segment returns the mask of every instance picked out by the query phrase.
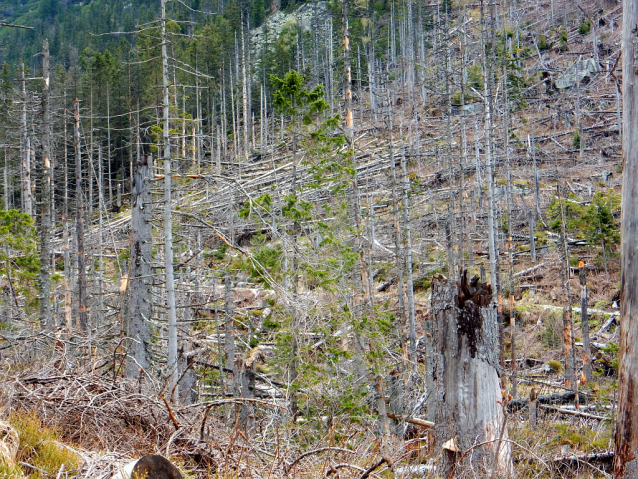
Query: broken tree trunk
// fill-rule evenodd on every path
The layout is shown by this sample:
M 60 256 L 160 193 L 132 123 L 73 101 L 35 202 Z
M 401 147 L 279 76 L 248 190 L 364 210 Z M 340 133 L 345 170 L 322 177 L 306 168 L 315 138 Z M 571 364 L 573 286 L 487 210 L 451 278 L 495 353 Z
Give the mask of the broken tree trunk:
M 587 382 L 592 382 L 591 351 L 588 313 L 587 306 L 588 295 L 586 277 L 586 270 L 584 262 L 579 263 L 580 270 L 579 275 L 579 280 L 582 287 L 581 298 L 581 326 L 583 346 L 583 373 Z
M 131 340 L 129 344 L 126 372 L 127 377 L 137 378 L 141 374 L 141 370 L 148 370 L 150 363 L 151 325 L 152 306 L 151 302 L 152 284 L 151 266 L 152 254 L 152 200 L 149 174 L 152 163 L 151 156 L 143 155 L 136 163 L 136 169 L 133 181 L 131 223 L 132 241 L 130 275 L 128 282 L 124 319 L 127 335 Z
M 469 465 L 469 457 L 472 456 L 472 468 L 480 467 L 485 475 L 495 472 L 500 476 L 509 477 L 512 471 L 511 450 L 504 427 L 503 399 L 497 371 L 498 359 L 498 330 L 496 310 L 492 302 L 492 290 L 489 284 L 481 283 L 477 276 L 468 282 L 466 270 L 458 283 L 441 277 L 433 279 L 432 309 L 433 313 L 432 330 L 432 343 L 435 349 L 429 366 L 433 377 L 432 406 L 434 410 L 436 448 L 443 453 L 443 469 L 445 477 L 455 476 Z M 474 448 L 471 454 L 464 454 Z

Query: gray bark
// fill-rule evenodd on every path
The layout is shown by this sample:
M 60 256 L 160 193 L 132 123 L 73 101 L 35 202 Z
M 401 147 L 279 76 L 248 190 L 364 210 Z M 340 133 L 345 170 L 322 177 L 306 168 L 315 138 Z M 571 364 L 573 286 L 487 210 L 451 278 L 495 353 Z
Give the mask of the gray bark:
M 10 209 L 10 205 L 9 196 L 10 198 L 9 189 L 9 180 L 8 182 L 9 169 L 6 150 L 5 149 L 4 156 L 4 160 L 3 183 L 3 206 L 5 211 L 8 211 Z
M 174 283 L 173 248 L 171 201 L 171 152 L 169 122 L 170 121 L 169 110 L 170 106 L 169 99 L 168 61 L 166 23 L 166 0 L 161 0 L 161 44 L 163 103 L 163 147 L 164 169 L 164 238 L 166 297 L 168 318 L 168 346 L 167 371 L 170 390 L 173 391 L 174 397 L 178 398 L 176 369 L 177 365 L 177 328 L 176 307 Z
M 32 185 L 31 176 L 31 146 L 30 137 L 28 132 L 27 111 L 27 103 L 26 84 L 24 68 L 24 64 L 21 64 L 21 74 L 20 78 L 21 86 L 21 104 L 22 102 L 21 119 L 22 147 L 22 165 L 21 170 L 22 176 L 21 180 L 22 192 L 22 205 L 23 211 L 31 216 L 34 214 L 33 207 Z
M 576 390 L 576 383 L 574 347 L 574 338 L 572 310 L 571 292 L 569 286 L 570 276 L 569 253 L 563 204 L 561 199 L 561 234 L 559 250 L 562 257 L 563 267 L 563 290 L 565 295 L 563 310 L 563 351 L 565 359 L 565 386 Z M 560 199 L 560 191 L 557 185 L 557 195 Z
M 492 86 L 494 60 L 493 55 L 494 45 L 493 32 L 487 34 L 488 38 L 483 40 L 487 46 L 484 50 L 491 53 L 489 56 L 486 52 L 483 56 L 484 90 L 485 120 L 486 154 L 486 169 L 488 192 L 488 232 L 489 254 L 490 276 L 494 293 L 494 297 L 498 297 L 498 293 L 500 286 L 498 283 L 497 268 L 496 233 L 495 234 L 496 220 L 495 215 L 494 180 L 493 165 L 495 164 L 493 138 L 493 97 Z M 484 14 L 483 10 L 484 2 L 481 0 L 481 19 L 483 23 Z
M 42 115 L 43 127 L 42 150 L 43 155 L 39 178 L 40 182 L 40 195 L 39 199 L 40 217 L 39 229 L 40 249 L 39 290 L 39 310 L 41 324 L 48 329 L 52 329 L 51 284 L 51 164 L 52 159 L 51 154 L 52 130 L 50 104 L 50 61 L 48 40 L 43 41 L 43 55 L 42 74 L 43 78 L 42 97 Z
M 410 221 L 409 182 L 407 171 L 405 152 L 405 147 L 401 154 L 403 210 L 404 223 L 405 245 L 405 268 L 407 276 L 406 290 L 407 294 L 408 333 L 409 337 L 410 354 L 409 355 L 410 361 L 415 361 L 416 357 L 416 337 L 415 314 L 414 285 L 412 267 L 412 235 Z
M 84 198 L 82 174 L 82 164 L 80 138 L 80 129 L 79 102 L 76 97 L 74 104 L 74 140 L 75 152 L 76 208 L 76 231 L 77 253 L 77 276 L 78 298 L 78 316 L 79 326 L 82 331 L 87 331 L 88 326 L 87 290 L 86 275 L 86 261 L 84 245 Z
M 397 270 L 398 283 L 397 288 L 398 310 L 401 327 L 405 326 L 406 317 L 406 313 L 404 297 L 404 284 L 403 280 L 404 274 L 404 263 L 402 260 L 403 255 L 402 246 L 402 233 L 399 226 L 399 214 L 398 181 L 396 169 L 396 162 L 394 153 L 393 136 L 393 128 L 392 113 L 389 109 L 392 103 L 389 90 L 388 93 L 388 109 L 389 131 L 389 151 L 392 180 L 391 186 L 392 202 L 393 225 L 395 253 L 394 258 Z
M 635 394 L 638 386 L 638 270 L 636 259 L 638 255 L 638 224 L 635 220 L 638 216 L 638 154 L 638 97 L 637 91 L 638 82 L 638 2 L 628 1 L 623 3 L 623 50 L 622 54 L 623 78 L 623 152 L 624 166 L 623 170 L 621 272 L 621 309 L 619 359 L 618 404 L 618 419 L 616 431 L 614 477 L 618 479 L 623 478 L 638 477 L 638 401 Z
M 150 322 L 152 311 L 151 297 L 152 293 L 151 261 L 152 257 L 152 200 L 150 182 L 150 175 L 152 160 L 150 156 L 144 154 L 136 163 L 132 192 L 131 230 L 132 234 L 131 263 L 127 289 L 127 298 L 124 317 L 127 335 L 130 339 L 128 349 L 128 360 L 126 364 L 126 377 L 138 377 L 142 370 L 148 370 L 151 361 L 150 354 L 151 335 Z
M 587 298 L 588 296 L 586 278 L 586 269 L 584 263 L 581 263 L 581 267 L 579 275 L 579 281 L 582 287 L 581 298 L 581 326 L 584 356 L 583 359 L 583 373 L 588 383 L 592 381 L 591 356 L 590 333 L 587 305 Z
M 105 210 L 104 191 L 103 165 L 102 148 L 98 147 L 98 169 L 97 173 L 98 187 L 98 256 L 97 279 L 97 287 L 98 301 L 96 325 L 99 329 L 104 323 L 105 304 L 104 299 L 105 290 L 104 287 L 104 258 L 103 254 L 104 248 L 104 218 L 103 214 Z
M 255 397 L 254 391 L 255 385 L 255 374 L 254 370 L 255 364 L 248 364 L 246 360 L 242 366 L 241 377 L 241 397 L 244 398 L 251 399 Z M 242 428 L 247 431 L 251 429 L 253 425 L 254 409 L 253 405 L 249 402 L 243 402 L 239 407 L 239 420 Z
M 462 463 L 458 462 L 462 454 L 478 443 L 487 442 L 472 452 L 472 466 L 474 470 L 481 469 L 487 476 L 494 468 L 502 476 L 508 477 L 512 472 L 510 444 L 501 440 L 507 438 L 507 432 L 504 428 L 504 414 L 501 404 L 502 398 L 497 368 L 498 364 L 498 335 L 497 314 L 489 293 L 489 285 L 478 285 L 485 293 L 468 300 L 467 287 L 440 277 L 433 280 L 432 306 L 433 318 L 431 322 L 434 351 L 431 356 L 430 371 L 433 377 L 433 388 L 430 399 L 437 427 L 434 431 L 437 451 L 444 449 L 442 466 L 445 476 L 455 477 L 469 464 L 469 453 Z M 475 305 L 475 300 L 486 307 Z
M 69 191 L 68 186 L 69 178 L 67 124 L 65 120 L 64 127 L 64 188 L 62 216 L 63 230 L 62 234 L 63 238 L 64 274 L 64 290 L 65 298 L 64 302 L 65 316 L 64 324 L 69 332 L 72 327 L 72 276 L 71 249 L 71 240 L 69 232 Z M 64 117 L 66 118 L 67 114 L 66 103 L 66 91 L 65 94 L 65 102 Z
M 234 306 L 232 300 L 232 290 L 230 276 L 227 271 L 224 277 L 225 295 L 225 311 L 224 334 L 224 340 L 225 368 L 233 373 L 229 387 L 230 391 L 225 391 L 223 393 L 234 392 L 235 376 L 235 356 L 236 354 L 234 338 L 234 322 L 233 324 Z

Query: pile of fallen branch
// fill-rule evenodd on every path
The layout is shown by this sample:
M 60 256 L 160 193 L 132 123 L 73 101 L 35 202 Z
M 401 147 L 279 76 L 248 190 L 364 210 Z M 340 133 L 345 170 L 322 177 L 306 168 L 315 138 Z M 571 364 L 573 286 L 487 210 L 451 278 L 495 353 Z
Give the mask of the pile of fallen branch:
M 328 478 L 338 472 L 344 477 L 375 477 L 396 462 L 404 460 L 411 454 L 402 441 L 393 448 L 393 457 L 379 457 L 372 434 L 362 427 L 356 441 L 334 444 L 319 441 L 314 449 L 304 450 L 291 438 L 298 430 L 287 422 L 290 413 L 285 406 L 257 398 L 229 397 L 185 405 L 171 403 L 169 390 L 149 373 L 144 381 L 123 378 L 118 367 L 124 355 L 115 339 L 112 344 L 102 341 L 97 349 L 87 338 L 76 336 L 71 339 L 44 333 L 11 338 L 11 356 L 5 358 L 0 374 L 0 418 L 15 412 L 36 413 L 43 425 L 59 431 L 63 445 L 82 458 L 80 470 L 71 472 L 78 479 L 107 479 L 127 463 L 146 454 L 161 454 L 172 458 L 191 478 L 220 477 L 306 477 L 306 470 Z M 433 424 L 418 419 L 398 417 L 396 418 L 428 429 Z M 240 422 L 240 415 L 249 404 L 248 422 Z
M 0 371 L 0 379 L 3 385 L 0 392 L 0 411 L 4 417 L 13 412 L 34 412 L 46 427 L 55 427 L 65 444 L 83 458 L 84 464 L 78 477 L 109 477 L 114 470 L 132 458 L 151 453 L 182 457 L 193 468 L 209 473 L 217 468 L 222 456 L 219 445 L 227 445 L 224 450 L 225 461 L 238 463 L 244 452 L 242 447 L 229 446 L 229 435 L 214 415 L 208 418 L 208 430 L 214 429 L 215 444 L 201 438 L 197 432 L 198 416 L 203 408 L 177 409 L 164 397 L 169 395 L 160 384 L 127 379 L 113 371 L 121 354 L 116 345 L 100 344 L 101 356 L 95 356 L 96 346 L 89 348 L 88 342 L 76 341 L 72 347 L 69 341 L 45 335 L 34 335 L 25 339 L 19 347 L 21 354 L 10 357 L 11 367 Z

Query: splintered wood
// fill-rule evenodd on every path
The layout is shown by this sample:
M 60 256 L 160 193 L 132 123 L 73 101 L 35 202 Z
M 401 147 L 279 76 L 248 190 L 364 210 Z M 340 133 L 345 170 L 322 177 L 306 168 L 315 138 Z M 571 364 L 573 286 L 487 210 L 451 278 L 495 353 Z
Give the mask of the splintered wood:
M 490 471 L 497 471 L 504 477 L 508 477 L 512 471 L 511 448 L 507 438 L 503 401 L 497 369 L 498 359 L 498 332 L 496 310 L 492 303 L 491 286 L 480 282 L 476 277 L 468 282 L 467 273 L 463 272 L 459 282 L 450 281 L 441 276 L 433 279 L 432 310 L 432 334 L 430 346 L 434 351 L 427 366 L 433 377 L 433 389 L 429 407 L 437 426 L 434 432 L 437 450 L 442 452 L 442 467 L 448 477 L 454 477 L 468 466 L 469 452 L 473 458 L 473 467 L 480 467 L 486 475 Z

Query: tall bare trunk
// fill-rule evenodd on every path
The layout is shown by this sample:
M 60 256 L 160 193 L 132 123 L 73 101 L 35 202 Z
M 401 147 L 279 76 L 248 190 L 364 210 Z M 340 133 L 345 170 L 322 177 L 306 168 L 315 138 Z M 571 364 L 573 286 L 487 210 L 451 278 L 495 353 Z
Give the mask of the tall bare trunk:
M 393 216 L 393 223 L 395 254 L 395 261 L 398 279 L 397 283 L 398 289 L 397 293 L 398 299 L 399 316 L 401 327 L 405 326 L 406 314 L 404 296 L 404 290 L 403 271 L 404 265 L 403 261 L 402 234 L 399 226 L 398 189 L 398 182 L 396 170 L 396 163 L 394 151 L 393 136 L 393 129 L 392 112 L 390 111 L 391 97 L 388 91 L 388 109 L 389 131 L 390 140 L 389 143 L 390 152 L 389 152 L 392 177 L 392 194 Z
M 39 298 L 40 302 L 39 309 L 41 323 L 48 329 L 52 329 L 53 325 L 51 302 L 51 212 L 52 205 L 51 200 L 51 152 L 52 132 L 50 102 L 50 61 L 48 40 L 43 41 L 43 52 L 42 75 L 43 79 L 42 96 L 42 117 L 43 125 L 42 150 L 43 154 L 40 172 L 40 196 L 39 200 L 40 208 L 39 237 L 40 241 Z
M 104 296 L 105 292 L 104 287 L 104 258 L 103 254 L 104 246 L 104 216 L 105 206 L 102 147 L 98 146 L 98 169 L 97 173 L 98 189 L 98 254 L 97 281 L 97 286 L 98 302 L 96 320 L 96 326 L 100 328 L 103 324 L 105 309 Z
M 76 231 L 77 253 L 77 273 L 79 326 L 83 332 L 88 329 L 87 285 L 86 278 L 86 260 L 84 242 L 84 197 L 82 173 L 82 160 L 81 155 L 79 101 L 76 97 L 74 104 L 74 135 L 75 157 L 75 171 L 76 189 L 75 193 L 76 213 Z
M 64 303 L 65 313 L 65 324 L 68 331 L 72 329 L 72 290 L 71 283 L 72 269 L 70 249 L 69 218 L 69 192 L 68 187 L 69 175 L 67 129 L 67 110 L 66 105 L 67 103 L 65 91 L 64 128 L 64 170 L 63 177 L 64 185 L 62 217 L 63 232 L 64 278 L 64 289 L 65 299 Z
M 247 160 L 249 156 L 249 124 L 251 120 L 249 109 L 249 98 L 248 87 L 249 77 L 247 74 L 247 55 L 245 42 L 245 38 L 248 33 L 246 33 L 243 20 L 242 22 L 241 39 L 241 47 L 242 79 L 242 97 L 243 119 L 243 147 L 245 160 Z
M 408 334 L 410 353 L 409 355 L 410 361 L 416 364 L 416 331 L 415 312 L 414 285 L 412 267 L 412 234 L 410 220 L 409 185 L 409 181 L 407 171 L 405 151 L 405 147 L 403 147 L 401 157 L 403 209 L 403 215 L 405 242 L 405 263 L 406 279 Z
M 561 235 L 559 249 L 562 256 L 563 270 L 563 288 L 564 294 L 563 317 L 563 353 L 565 357 L 565 387 L 575 389 L 576 387 L 575 378 L 574 334 L 573 326 L 571 292 L 569 287 L 570 279 L 569 251 L 566 233 L 566 227 L 564 209 L 562 199 L 561 201 Z M 557 196 L 560 197 L 560 191 L 557 186 Z
M 168 323 L 168 348 L 167 371 L 169 375 L 169 386 L 175 399 L 179 397 L 177 390 L 177 376 L 176 372 L 177 360 L 177 328 L 176 307 L 174 283 L 172 220 L 171 201 L 171 152 L 169 123 L 170 119 L 169 84 L 166 23 L 166 0 L 161 0 L 161 44 L 163 103 L 163 148 L 164 170 L 164 227 L 165 271 Z
M 31 173 L 31 141 L 28 131 L 27 108 L 26 80 L 25 77 L 24 65 L 22 62 L 20 79 L 21 87 L 21 101 L 22 105 L 21 114 L 21 128 L 22 140 L 21 144 L 22 150 L 22 165 L 21 170 L 22 176 L 21 180 L 22 186 L 22 205 L 23 211 L 31 216 L 34 216 L 33 205 L 33 199 Z
M 618 418 L 616 431 L 614 475 L 616 479 L 638 477 L 638 399 L 635 392 L 638 387 L 638 268 L 635 262 L 638 255 L 638 224 L 635 220 L 638 215 L 638 143 L 638 65 L 638 35 L 636 28 L 638 21 L 638 2 L 628 1 L 623 4 L 623 50 L 622 54 L 623 70 L 623 149 L 624 165 L 623 172 L 621 268 L 621 309 L 619 359 Z
M 482 57 L 483 62 L 484 82 L 485 129 L 486 145 L 486 172 L 487 176 L 486 180 L 488 188 L 488 229 L 489 259 L 491 283 L 495 297 L 498 297 L 499 286 L 497 272 L 497 261 L 495 221 L 494 175 L 493 171 L 494 163 L 494 149 L 492 136 L 493 128 L 493 69 L 493 51 L 494 47 L 493 34 L 488 26 L 484 21 L 484 0 L 481 0 L 481 19 L 483 26 L 482 32 L 488 36 L 483 39 L 486 45 L 485 52 Z
M 232 373 L 231 380 L 229 386 L 229 391 L 226 390 L 222 391 L 226 394 L 234 394 L 237 381 L 235 370 L 235 360 L 236 352 L 234 334 L 234 305 L 232 299 L 232 288 L 230 275 L 227 270 L 224 277 L 225 305 L 224 338 L 224 350 L 225 360 L 224 365 L 225 369 Z M 222 389 L 225 383 L 222 382 Z
M 368 298 L 368 305 L 372 302 L 370 298 L 372 293 L 368 290 L 368 283 L 366 271 L 363 245 L 361 235 L 361 218 L 360 195 L 356 168 L 357 162 L 355 149 L 355 145 L 352 104 L 352 89 L 351 56 L 349 29 L 348 9 L 350 0 L 344 0 L 342 5 L 343 39 L 344 67 L 344 81 L 343 86 L 344 90 L 345 110 L 345 135 L 348 147 L 348 153 L 355 171 L 352 181 L 352 196 L 351 201 L 354 218 L 357 250 L 359 255 L 359 272 L 354 272 L 353 277 L 354 289 L 356 293 L 361 287 Z
M 9 174 L 9 170 L 7 154 L 6 149 L 4 151 L 4 160 L 3 183 L 3 206 L 5 211 L 8 211 L 10 208 L 10 203 L 9 199 L 10 195 L 9 188 L 9 182 L 8 178 Z

